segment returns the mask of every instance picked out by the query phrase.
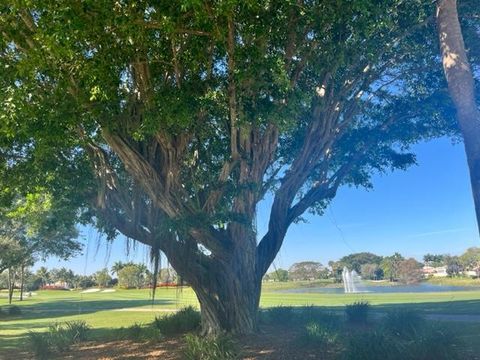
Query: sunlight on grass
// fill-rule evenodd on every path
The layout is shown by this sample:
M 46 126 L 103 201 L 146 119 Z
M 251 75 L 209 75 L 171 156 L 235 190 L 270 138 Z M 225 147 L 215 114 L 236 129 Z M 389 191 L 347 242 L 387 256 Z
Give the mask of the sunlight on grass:
M 147 289 L 139 290 L 119 290 L 108 293 L 82 293 L 78 291 L 38 291 L 37 294 L 22 301 L 13 301 L 23 310 L 20 316 L 5 318 L 0 324 L 0 348 L 11 348 L 19 344 L 29 331 L 45 331 L 52 322 L 62 322 L 76 320 L 85 320 L 97 336 L 104 336 L 110 329 L 130 326 L 136 323 L 145 324 L 153 321 L 156 316 L 160 317 L 188 305 L 199 307 L 194 292 L 189 288 L 178 290 L 174 288 L 163 289 L 158 289 L 153 305 L 150 297 L 151 291 Z M 480 291 L 464 291 L 433 293 L 417 293 L 413 296 L 408 293 L 327 294 L 317 293 L 286 293 L 278 292 L 282 287 L 267 285 L 262 292 L 261 303 L 262 308 L 278 306 L 300 306 L 311 305 L 320 306 L 333 311 L 342 311 L 345 305 L 361 300 L 368 301 L 372 306 L 372 311 L 383 312 L 400 304 L 404 307 L 425 313 L 446 314 L 465 314 L 480 315 Z M 8 301 L 4 298 L 0 298 L 0 306 L 4 306 Z M 473 343 L 478 337 L 469 338 Z

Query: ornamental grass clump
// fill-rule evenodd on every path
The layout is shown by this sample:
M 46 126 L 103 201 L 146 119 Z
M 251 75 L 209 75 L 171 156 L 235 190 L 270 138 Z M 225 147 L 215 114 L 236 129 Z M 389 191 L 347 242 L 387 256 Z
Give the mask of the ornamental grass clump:
M 90 328 L 86 322 L 82 320 L 75 320 L 77 321 L 73 321 L 67 322 L 65 324 L 65 329 L 68 334 L 69 339 L 74 343 L 85 341 L 87 340 L 87 336 L 90 329 Z
M 184 352 L 185 360 L 234 360 L 239 359 L 239 353 L 235 344 L 231 338 L 227 336 L 209 337 L 202 337 L 192 334 L 187 334 L 185 337 L 186 346 Z
M 142 325 L 138 323 L 135 323 L 125 328 L 121 329 L 122 334 L 122 338 L 134 341 L 140 341 L 142 338 Z
M 27 335 L 27 341 L 26 345 L 29 350 L 34 354 L 35 359 L 42 360 L 46 360 L 51 358 L 52 352 L 49 342 L 49 337 L 48 333 L 42 333 L 29 331 Z
M 70 332 L 64 324 L 54 323 L 49 326 L 47 336 L 47 342 L 50 347 L 55 351 L 59 353 L 62 353 L 70 350 L 71 345 L 75 342 L 74 338 L 74 334 Z
M 295 309 L 290 306 L 276 306 L 267 309 L 261 312 L 260 315 L 261 321 L 266 324 L 273 325 L 290 325 L 295 322 L 300 320 L 299 315 L 295 313 Z
M 299 315 L 301 319 L 302 324 L 318 323 L 325 327 L 329 329 L 338 329 L 342 326 L 343 322 L 340 316 L 336 314 L 331 312 L 327 312 L 323 309 L 319 307 L 313 306 L 309 306 L 307 307 L 303 307 Z
M 346 347 L 343 358 L 346 360 L 397 360 L 404 359 L 401 354 L 397 345 L 390 337 L 383 333 L 378 331 L 369 331 L 365 332 L 355 332 L 349 335 L 347 339 Z
M 143 325 L 138 323 L 134 323 L 133 325 L 126 327 L 122 327 L 117 330 L 117 337 L 126 340 L 130 340 L 135 342 L 150 341 L 158 341 L 162 339 L 163 335 L 159 329 L 153 324 Z
M 383 328 L 389 334 L 403 338 L 411 339 L 413 337 L 418 333 L 421 328 L 425 326 L 425 320 L 422 315 L 415 311 L 407 309 L 399 309 L 397 310 L 388 312 L 382 322 Z
M 454 332 L 448 329 L 445 325 L 425 321 L 419 322 L 417 317 L 410 314 L 404 314 L 400 315 L 392 315 L 392 320 L 394 317 L 401 318 L 404 324 L 390 328 L 384 324 L 377 329 L 364 331 L 354 331 L 349 334 L 346 339 L 345 348 L 343 356 L 344 360 L 458 360 L 468 358 L 462 352 L 463 347 L 461 342 Z
M 462 347 L 462 342 L 455 333 L 443 324 L 437 323 L 426 323 L 425 325 L 415 331 L 411 339 L 405 342 L 402 351 L 403 359 L 408 360 L 457 360 L 466 359 L 461 353 Z
M 166 336 L 170 336 L 189 332 L 199 329 L 201 320 L 200 313 L 196 309 L 191 306 L 188 306 L 178 311 L 177 313 L 155 318 L 153 324 L 162 334 Z
M 54 323 L 49 326 L 47 331 L 43 333 L 35 332 L 29 332 L 27 338 L 27 346 L 37 359 L 50 359 L 54 353 L 60 354 L 69 351 L 72 344 L 87 340 L 89 328 L 85 321 L 72 321 L 65 323 Z
M 346 305 L 345 309 L 345 313 L 348 321 L 352 323 L 361 323 L 365 324 L 367 321 L 370 308 L 370 304 L 366 301 L 357 301 L 352 304 Z
M 311 322 L 305 326 L 299 338 L 299 345 L 305 347 L 314 348 L 316 353 L 322 356 L 322 358 L 325 357 L 328 352 L 334 352 L 338 348 L 339 340 L 339 334 L 337 330 L 333 329 L 327 325 L 321 324 L 322 323 Z

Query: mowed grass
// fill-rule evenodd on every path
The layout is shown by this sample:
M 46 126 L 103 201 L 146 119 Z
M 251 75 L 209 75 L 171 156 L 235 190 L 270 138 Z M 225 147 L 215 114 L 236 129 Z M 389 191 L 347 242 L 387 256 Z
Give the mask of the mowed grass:
M 451 277 L 453 278 L 445 277 L 433 277 L 429 279 L 428 278 L 428 282 L 432 284 L 440 285 L 459 286 L 480 286 L 480 278 L 460 277 Z
M 191 304 L 198 308 L 196 296 L 190 288 L 159 288 L 157 292 L 155 302 L 151 301 L 151 290 L 124 290 L 118 289 L 114 292 L 105 292 L 83 293 L 79 291 L 38 291 L 36 295 L 26 298 L 21 302 L 15 299 L 14 304 L 22 308 L 22 315 L 0 319 L 0 349 L 11 348 L 19 345 L 29 331 L 45 331 L 50 323 L 84 319 L 91 327 L 95 336 L 104 337 L 111 329 L 130 326 L 135 323 L 149 323 L 156 317 Z M 372 310 L 381 312 L 400 307 L 412 308 L 424 313 L 445 314 L 461 314 L 480 315 L 480 291 L 439 292 L 435 293 L 374 293 L 352 294 L 290 293 L 278 292 L 278 287 L 267 284 L 263 290 L 260 304 L 262 308 L 281 306 L 322 306 L 325 310 L 342 311 L 345 305 L 361 300 L 368 301 L 372 306 Z M 470 323 L 458 327 L 475 333 L 480 334 L 480 324 Z M 4 307 L 7 303 L 6 294 L 0 293 L 0 306 Z M 479 340 L 477 335 L 471 342 Z
M 36 291 L 37 294 L 22 301 L 15 300 L 12 304 L 21 307 L 22 315 L 0 319 L 0 348 L 13 347 L 30 331 L 45 331 L 51 323 L 75 320 L 84 320 L 99 334 L 107 333 L 108 329 L 126 327 L 134 324 L 151 322 L 157 315 L 189 305 L 198 306 L 196 297 L 191 289 L 185 288 L 181 290 L 169 288 L 170 289 L 157 289 L 156 299 L 152 303 L 150 290 L 123 290 L 119 289 L 114 292 L 83 293 L 79 291 Z M 7 305 L 7 300 L 2 296 L 0 300 L 0 306 Z

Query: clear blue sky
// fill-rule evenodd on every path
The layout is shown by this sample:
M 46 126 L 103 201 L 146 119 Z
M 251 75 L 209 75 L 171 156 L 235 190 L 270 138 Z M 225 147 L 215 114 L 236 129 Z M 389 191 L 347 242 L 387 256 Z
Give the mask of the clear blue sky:
M 323 217 L 306 216 L 308 222 L 292 226 L 287 234 L 284 244 L 274 263 L 276 267 L 288 268 L 294 262 L 305 260 L 319 261 L 324 264 L 354 252 L 369 251 L 381 255 L 387 255 L 398 252 L 408 257 L 414 257 L 420 260 L 425 253 L 440 253 L 461 254 L 467 247 L 480 246 L 480 240 L 477 230 L 463 144 L 453 145 L 449 139 L 438 139 L 428 143 L 418 144 L 414 149 L 417 155 L 418 165 L 403 171 L 374 176 L 374 189 L 368 191 L 361 188 L 341 188 Z M 81 274 L 89 274 L 118 260 L 127 261 L 148 262 L 148 249 L 140 245 L 126 254 L 126 241 L 122 237 L 108 246 L 92 229 L 81 228 L 85 244 L 84 254 L 65 263 L 51 258 L 45 264 L 39 263 L 34 268 L 41 266 L 54 267 L 65 266 Z M 270 198 L 260 204 L 257 224 L 260 236 L 266 230 L 271 202 Z

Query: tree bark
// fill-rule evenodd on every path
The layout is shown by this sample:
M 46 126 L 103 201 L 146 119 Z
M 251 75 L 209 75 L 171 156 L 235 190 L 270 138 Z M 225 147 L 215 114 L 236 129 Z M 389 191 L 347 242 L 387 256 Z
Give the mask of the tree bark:
M 480 113 L 477 106 L 475 98 L 474 79 L 467 55 L 458 16 L 456 0 L 439 0 L 437 6 L 437 29 L 439 37 L 443 66 L 448 85 L 449 92 L 457 111 L 457 118 L 463 136 L 469 169 L 478 227 L 480 232 Z
M 22 301 L 23 301 L 24 283 L 24 279 L 25 267 L 23 264 L 21 268 L 20 281 L 20 296 L 19 300 Z
M 13 295 L 15 282 L 15 271 L 10 268 L 8 270 L 8 300 L 9 304 L 12 304 Z
M 261 281 L 251 279 L 256 277 L 248 274 L 242 274 L 245 276 L 240 276 L 231 270 L 219 269 L 215 285 L 204 283 L 194 285 L 193 288 L 198 298 L 201 307 L 202 333 L 205 335 L 218 335 L 226 332 L 236 334 L 248 334 L 257 331 L 257 316 L 260 294 Z
M 236 334 L 248 334 L 257 331 L 257 315 L 260 297 L 262 275 L 257 272 L 256 262 L 257 258 L 255 237 L 250 229 L 247 240 L 243 237 L 234 242 L 232 254 L 229 258 L 220 258 L 213 255 L 202 255 L 202 260 L 193 259 L 194 253 L 184 251 L 189 245 L 174 251 L 167 247 L 162 248 L 173 267 L 179 275 L 183 279 L 190 285 L 196 294 L 200 304 L 202 325 L 202 334 L 207 335 L 218 335 L 226 332 Z

